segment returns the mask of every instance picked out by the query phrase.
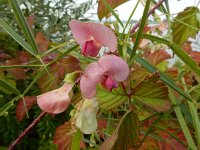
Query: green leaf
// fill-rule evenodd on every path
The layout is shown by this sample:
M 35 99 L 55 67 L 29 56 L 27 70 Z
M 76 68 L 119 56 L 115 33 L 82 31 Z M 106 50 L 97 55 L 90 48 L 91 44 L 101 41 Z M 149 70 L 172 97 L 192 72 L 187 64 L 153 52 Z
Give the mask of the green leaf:
M 20 95 L 20 92 L 13 86 L 13 82 L 10 80 L 9 81 L 4 79 L 0 77 L 0 88 L 5 90 L 2 91 L 6 91 L 8 93 L 15 93 L 16 95 Z M 12 84 L 10 83 L 12 82 Z
M 179 45 L 182 45 L 189 37 L 193 36 L 199 31 L 200 25 L 197 18 L 197 13 L 199 13 L 200 12 L 198 8 L 194 7 L 189 7 L 187 8 L 176 16 L 172 24 L 172 27 L 173 41 Z
M 139 139 L 139 120 L 137 116 L 133 111 L 134 110 L 130 110 L 124 115 L 119 124 L 114 132 L 111 137 L 110 137 L 101 145 L 100 150 L 127 150 L 130 148 L 135 148 Z
M 111 92 L 100 86 L 99 85 L 96 96 L 99 103 L 99 105 L 101 109 L 105 109 L 108 110 L 119 106 L 124 103 L 124 102 L 128 100 L 128 96 L 126 95 L 125 94 L 122 88 L 120 87 L 116 88 L 118 89 L 113 89 L 112 92 Z
M 99 2 L 98 11 L 98 16 L 100 21 L 105 15 L 107 15 L 110 11 L 112 14 L 120 24 L 123 28 L 124 26 L 122 22 L 119 18 L 118 16 L 113 9 L 114 8 L 123 3 L 127 1 L 128 0 L 117 0 L 118 1 L 114 0 L 106 0 L 108 1 L 104 0 L 100 0 Z M 120 1 L 121 1 L 123 2 L 121 3 Z
M 171 89 L 169 87 L 169 96 L 172 103 L 175 107 L 174 106 L 174 110 L 176 114 L 177 118 L 182 129 L 186 139 L 189 145 L 189 147 L 192 147 L 190 148 L 195 149 L 196 146 L 194 142 L 190 132 L 188 128 L 182 113 L 180 107 L 178 106 L 179 105 L 175 106 L 177 103 L 178 102 L 176 97 L 174 95 Z
M 37 53 L 37 47 L 32 33 L 30 27 L 29 29 L 28 23 L 27 23 L 25 18 L 21 10 L 17 1 L 18 0 L 8 0 L 12 9 L 13 9 L 13 12 L 21 29 L 23 32 L 29 44 L 30 44 L 34 51 L 34 53 Z
M 72 145 L 71 146 L 71 150 L 79 150 L 80 149 L 80 145 L 82 138 L 82 131 L 81 133 L 80 129 L 78 129 L 75 134 L 73 138 Z
M 143 80 L 137 87 L 133 89 L 133 98 L 138 100 L 144 104 L 154 109 L 159 112 L 164 112 L 168 111 L 171 107 L 171 103 L 169 102 L 168 93 L 168 89 L 166 85 L 162 82 L 157 79 L 159 79 L 157 73 L 147 80 Z
M 0 18 L 0 25 L 11 37 L 23 47 L 26 51 L 35 56 L 36 53 L 35 52 L 30 45 L 26 42 L 12 29 L 5 21 Z

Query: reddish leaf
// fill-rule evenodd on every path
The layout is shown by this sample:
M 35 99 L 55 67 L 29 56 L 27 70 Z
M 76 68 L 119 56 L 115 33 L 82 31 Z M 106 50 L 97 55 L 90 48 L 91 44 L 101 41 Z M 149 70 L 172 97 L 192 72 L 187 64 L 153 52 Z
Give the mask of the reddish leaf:
M 51 74 L 49 76 L 47 73 L 42 76 L 38 81 L 39 86 L 42 90 L 42 92 L 47 92 L 54 89 L 58 88 L 59 83 L 63 80 L 66 74 L 77 70 L 80 70 L 79 62 L 76 58 L 71 56 L 68 56 L 56 62 L 56 63 L 51 66 L 50 71 Z
M 19 68 L 15 68 L 13 69 L 6 69 L 6 71 L 12 74 L 16 79 L 17 80 L 21 80 L 19 79 L 24 80 L 26 79 L 26 74 L 24 70 L 25 69 Z M 7 66 L 14 65 L 20 65 L 22 63 L 20 59 L 18 58 L 12 58 L 14 59 L 7 60 L 6 63 Z
M 42 91 L 44 93 L 55 89 L 58 88 L 58 85 L 61 81 L 58 77 L 53 74 L 49 74 L 45 73 L 47 74 L 41 75 L 43 76 L 39 78 L 38 83 L 38 84 Z
M 156 65 L 165 60 L 171 58 L 171 57 L 166 51 L 162 50 L 156 50 L 155 52 L 147 51 L 145 51 L 144 56 L 147 61 L 153 65 Z
M 57 128 L 56 128 L 53 139 L 53 143 L 58 145 L 58 150 L 67 150 L 71 148 L 71 146 L 73 138 L 73 133 L 72 131 L 73 127 L 71 123 L 72 122 L 64 122 L 66 123 L 62 125 Z
M 46 51 L 48 48 L 49 44 L 49 40 L 44 36 L 42 32 L 37 32 L 35 39 L 36 43 L 38 47 L 39 51 Z
M 19 59 L 20 59 L 22 63 L 27 63 L 29 61 L 30 57 L 29 53 L 23 51 L 19 51 L 18 53 L 17 51 L 17 55 Z
M 165 73 L 169 76 L 175 81 L 177 81 L 178 77 L 178 72 L 177 68 L 173 68 L 175 67 L 171 68 L 168 69 L 168 71 L 167 69 Z
M 159 135 L 166 140 L 162 141 L 157 142 L 159 143 L 160 150 L 186 150 L 188 149 L 186 145 L 186 144 L 185 145 L 185 146 L 183 145 L 178 141 L 174 138 L 170 136 L 167 132 L 160 132 Z M 166 129 L 171 133 L 175 134 L 178 139 L 186 143 L 186 141 L 185 136 L 184 138 L 184 133 L 181 131 L 177 132 L 176 130 L 170 128 Z
M 195 61 L 198 63 L 200 63 L 200 52 L 195 51 L 191 51 L 190 54 L 190 55 L 193 59 Z
M 136 114 L 131 110 L 124 115 L 115 131 L 114 132 L 111 137 L 110 137 L 101 145 L 100 150 L 121 150 L 125 149 L 125 150 L 130 148 L 134 148 L 136 145 L 138 141 L 139 137 L 138 138 L 139 132 L 139 120 Z
M 5 53 L 1 52 L 0 55 L 0 59 L 2 60 L 3 59 L 7 59 L 11 58 L 11 56 Z
M 139 150 L 158 150 L 159 149 L 159 145 L 157 140 L 151 137 L 147 136 L 142 144 L 139 148 Z M 141 140 L 143 137 L 144 136 L 141 136 Z
M 102 1 L 103 0 L 99 0 L 98 5 L 98 12 L 97 12 L 99 20 L 102 20 L 103 17 L 107 16 L 110 12 L 107 8 Z M 106 0 L 107 2 L 113 9 L 124 3 L 128 1 L 129 0 Z
M 62 79 L 63 77 L 64 79 L 65 74 L 68 73 L 78 70 L 82 69 L 80 67 L 79 61 L 76 58 L 71 56 L 67 56 L 51 66 L 51 72 L 54 72 L 56 75 L 57 76 Z
M 33 25 L 36 17 L 34 16 L 36 15 L 31 15 L 27 17 L 27 22 L 31 30 L 33 27 Z
M 189 42 L 184 42 L 182 46 L 183 50 L 184 50 L 188 53 L 190 53 L 192 50 L 191 43 Z
M 25 117 L 26 113 L 26 112 L 23 101 L 24 100 L 20 99 L 17 105 L 16 112 L 16 117 L 18 121 L 20 121 Z M 37 104 L 36 96 L 28 96 L 24 97 L 26 105 L 28 112 L 32 107 L 33 105 Z

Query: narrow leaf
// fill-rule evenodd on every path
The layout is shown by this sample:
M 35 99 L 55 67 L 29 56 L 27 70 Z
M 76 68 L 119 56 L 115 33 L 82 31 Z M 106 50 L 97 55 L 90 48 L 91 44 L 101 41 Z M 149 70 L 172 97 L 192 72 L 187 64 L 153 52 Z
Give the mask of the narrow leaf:
M 5 21 L 0 18 L 0 25 L 11 37 L 23 47 L 26 51 L 35 56 L 36 53 L 35 52 L 30 45 L 26 42 L 12 29 Z
M 32 52 L 37 53 L 37 47 L 35 42 L 34 37 L 32 33 L 30 27 L 29 29 L 28 23 L 27 23 L 25 18 L 21 10 L 17 1 L 18 0 L 8 0 L 12 9 L 13 9 L 14 14 L 21 29 L 23 31 L 26 38 L 29 44 L 30 44 L 34 51 Z
M 82 134 L 80 130 L 81 129 L 78 129 L 73 138 L 71 149 L 72 150 L 79 150 L 80 149 L 80 145 L 82 138 Z

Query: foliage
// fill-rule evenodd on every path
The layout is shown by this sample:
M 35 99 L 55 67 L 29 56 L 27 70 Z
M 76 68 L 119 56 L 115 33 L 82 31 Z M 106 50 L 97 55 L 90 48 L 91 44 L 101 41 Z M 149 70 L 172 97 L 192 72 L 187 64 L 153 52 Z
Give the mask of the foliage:
M 79 5 L 73 0 L 66 1 L 60 0 L 53 1 L 9 0 L 0 2 L 1 6 L 0 11 L 0 98 L 0 145 L 7 148 L 15 139 L 19 140 L 14 146 L 18 149 L 63 150 L 68 149 L 146 149 L 150 147 L 154 149 L 196 149 L 200 148 L 199 87 L 200 77 L 199 58 L 200 54 L 198 50 L 200 44 L 199 19 L 199 7 L 188 7 L 171 20 L 168 1 L 144 0 L 137 3 L 125 26 L 114 9 L 128 0 L 99 0 L 97 14 L 100 20 L 106 17 L 106 26 L 95 22 L 91 23 L 85 22 L 89 19 L 84 17 L 84 13 L 91 8 L 92 0 Z M 130 23 L 133 14 L 139 3 L 144 5 L 143 17 L 135 26 Z M 157 9 L 166 16 L 167 22 L 154 18 L 156 25 L 152 25 L 148 17 L 153 13 L 152 9 Z M 38 120 L 38 116 L 43 112 L 54 112 L 54 114 L 48 113 Z M 115 22 L 107 18 L 114 16 Z M 21 139 L 22 134 L 26 135 Z M 87 132 L 82 129 L 87 128 Z

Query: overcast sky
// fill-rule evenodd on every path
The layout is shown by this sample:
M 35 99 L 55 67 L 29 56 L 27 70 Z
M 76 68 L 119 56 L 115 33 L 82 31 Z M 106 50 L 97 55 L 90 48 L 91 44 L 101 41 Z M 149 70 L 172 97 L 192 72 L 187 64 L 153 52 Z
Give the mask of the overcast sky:
M 185 9 L 186 7 L 191 6 L 196 6 L 197 4 L 200 0 L 169 0 L 169 2 L 171 14 L 174 14 L 179 12 Z M 127 20 L 129 16 L 137 1 L 138 0 L 129 0 L 131 1 L 127 2 L 120 6 L 116 9 L 119 16 L 121 20 Z M 134 20 L 139 20 L 141 18 L 144 6 L 143 8 L 142 4 L 139 4 L 138 8 L 137 8 L 135 13 L 133 17 Z M 92 19 L 97 20 L 96 11 L 97 13 L 97 5 L 96 7 L 92 9 L 86 14 L 87 16 L 91 13 L 95 13 L 94 14 L 92 18 Z M 87 0 L 78 0 L 78 2 L 82 2 Z M 200 4 L 198 6 L 200 9 Z

